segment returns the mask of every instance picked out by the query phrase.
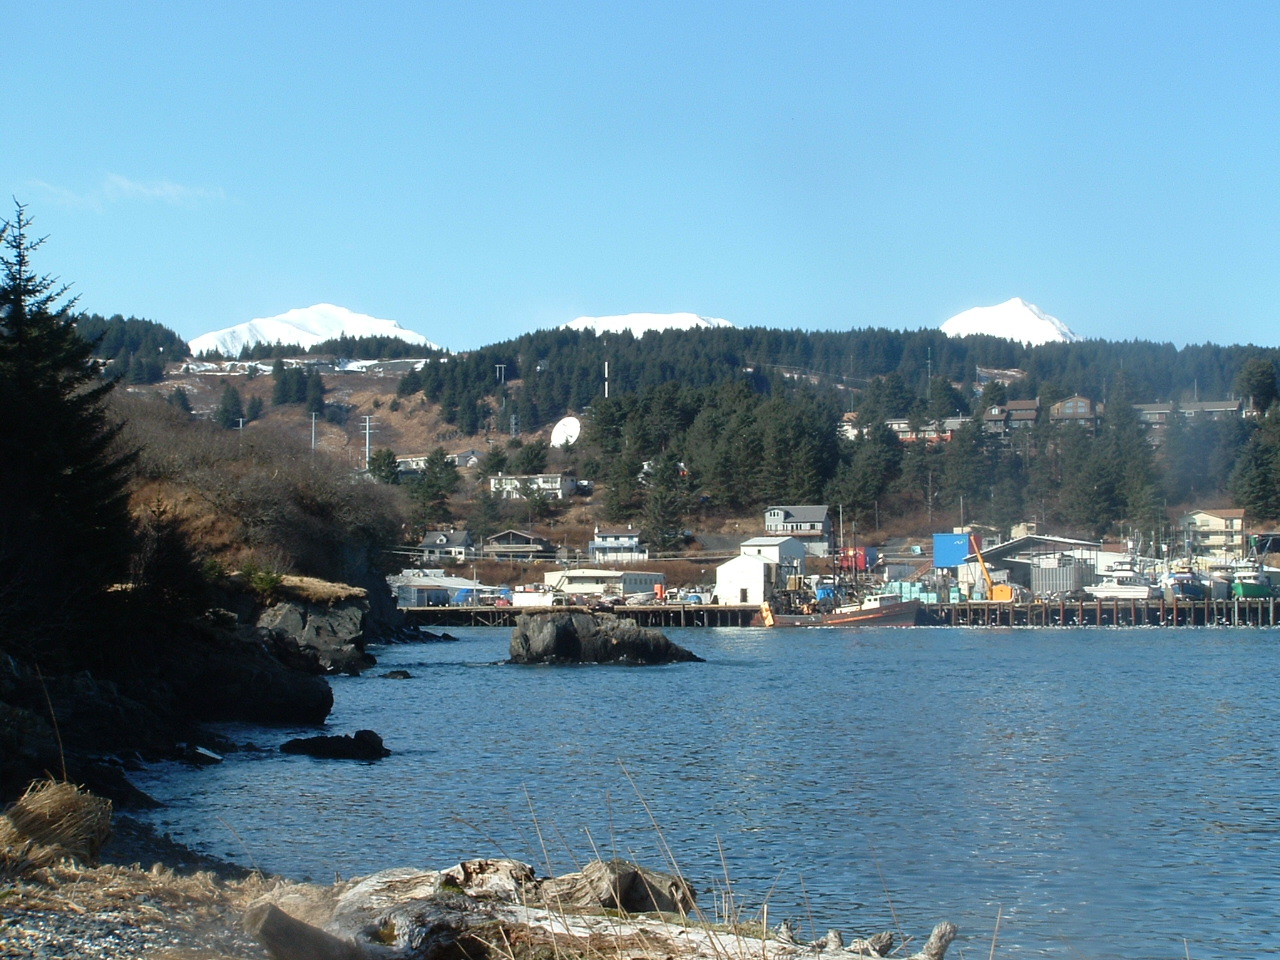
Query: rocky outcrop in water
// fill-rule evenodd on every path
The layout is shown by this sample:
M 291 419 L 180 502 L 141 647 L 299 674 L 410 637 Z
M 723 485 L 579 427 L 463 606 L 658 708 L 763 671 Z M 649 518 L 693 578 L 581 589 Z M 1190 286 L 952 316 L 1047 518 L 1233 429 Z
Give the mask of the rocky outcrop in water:
M 618 663 L 652 665 L 680 662 L 703 662 L 702 658 L 671 642 L 660 631 L 638 627 L 634 620 L 608 614 L 562 613 L 523 614 L 517 618 L 510 644 L 510 661 L 519 664 Z
M 376 732 L 369 730 L 359 730 L 353 735 L 332 735 L 290 739 L 280 747 L 281 752 L 291 754 L 301 754 L 324 759 L 341 759 L 378 760 L 390 755 L 391 751 L 385 747 L 381 737 Z
M 358 673 L 374 665 L 377 660 L 364 651 L 365 631 L 369 607 L 366 599 L 354 597 L 329 604 L 290 599 L 275 603 L 262 610 L 257 617 L 256 624 L 278 658 L 292 668 L 318 674 Z

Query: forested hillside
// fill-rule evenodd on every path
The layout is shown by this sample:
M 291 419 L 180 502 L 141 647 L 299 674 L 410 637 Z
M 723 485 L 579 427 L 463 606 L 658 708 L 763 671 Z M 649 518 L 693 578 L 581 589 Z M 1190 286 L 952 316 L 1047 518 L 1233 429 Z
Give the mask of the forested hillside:
M 574 331 L 545 331 L 428 364 L 399 382 L 401 398 L 423 393 L 463 435 L 528 433 L 567 413 L 585 413 L 588 427 L 582 472 L 603 485 L 605 520 L 640 522 L 655 542 L 668 542 L 701 517 L 756 511 L 769 502 L 823 502 L 844 507 L 847 516 L 862 522 L 912 517 L 924 529 L 975 520 L 1001 528 L 1033 517 L 1051 528 L 1090 536 L 1127 529 L 1149 536 L 1168 530 L 1170 509 L 1192 503 L 1244 505 L 1256 521 L 1280 516 L 1280 431 L 1274 430 L 1277 350 L 1243 346 L 1086 342 L 1026 348 L 987 336 L 953 340 L 935 331 L 860 330 L 843 333 L 716 329 L 601 337 Z M 899 416 L 917 422 L 978 414 L 991 403 L 1039 397 L 1042 414 L 1035 426 L 1006 439 L 988 435 L 975 418 L 944 443 L 901 443 L 882 423 Z M 1140 421 L 1134 403 L 1243 396 L 1259 417 L 1179 418 L 1154 433 Z M 1049 424 L 1049 405 L 1077 393 L 1105 403 L 1106 415 L 1097 425 Z M 837 430 L 843 413 L 857 411 L 860 435 L 848 439 Z M 609 398 L 603 397 L 608 362 Z
M 107 376 L 122 379 L 128 383 L 156 383 L 163 378 L 166 363 L 179 361 L 190 355 L 187 344 L 174 330 L 153 321 L 131 317 L 125 318 L 118 314 L 105 318 L 97 314 L 81 314 L 75 318 L 75 329 L 91 345 L 94 356 L 105 362 L 103 369 Z

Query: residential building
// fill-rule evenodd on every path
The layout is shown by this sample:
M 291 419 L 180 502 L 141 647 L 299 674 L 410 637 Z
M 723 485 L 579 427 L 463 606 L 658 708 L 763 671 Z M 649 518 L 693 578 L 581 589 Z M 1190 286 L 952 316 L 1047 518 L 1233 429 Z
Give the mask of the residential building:
M 1217 401 L 1188 401 L 1184 403 L 1168 403 L 1134 404 L 1142 423 L 1158 428 L 1167 425 L 1174 415 L 1175 411 L 1187 420 L 1209 419 L 1213 420 L 1234 419 L 1245 414 L 1240 400 L 1221 400 Z
M 1049 417 L 1051 423 L 1060 424 L 1075 422 L 1090 427 L 1095 427 L 1104 412 L 1104 404 L 1096 403 L 1089 398 L 1078 395 L 1074 395 L 1050 406 Z
M 549 540 L 521 531 L 510 529 L 493 535 L 485 539 L 482 554 L 487 559 L 517 561 L 550 560 L 556 558 L 556 548 Z
M 628 527 L 624 529 L 606 529 L 596 526 L 593 540 L 589 542 L 588 553 L 592 563 L 614 563 L 623 564 L 648 561 L 649 557 L 648 549 L 641 545 L 639 532 Z
M 507 475 L 500 473 L 489 479 L 490 491 L 501 499 L 524 499 L 528 490 L 540 491 L 549 499 L 565 500 L 573 494 L 577 486 L 576 477 L 571 474 L 559 473 L 531 475 Z
M 1242 556 L 1245 552 L 1244 522 L 1246 512 L 1242 509 L 1220 509 L 1216 510 L 1194 510 L 1180 517 L 1179 526 L 1184 532 L 1187 544 L 1194 554 L 1218 554 Z
M 765 514 L 765 533 L 770 536 L 795 537 L 803 543 L 810 556 L 824 557 L 830 555 L 832 534 L 828 507 L 824 505 L 779 505 L 767 507 Z
M 477 553 L 474 542 L 469 532 L 465 531 L 429 531 L 424 537 L 420 545 L 424 561 L 436 560 L 440 561 L 447 560 L 455 562 L 469 561 L 475 558 Z

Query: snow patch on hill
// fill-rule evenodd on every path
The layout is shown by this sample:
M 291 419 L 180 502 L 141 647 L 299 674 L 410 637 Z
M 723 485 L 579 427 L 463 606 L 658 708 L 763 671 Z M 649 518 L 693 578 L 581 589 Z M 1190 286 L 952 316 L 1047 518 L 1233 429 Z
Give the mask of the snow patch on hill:
M 197 337 L 188 344 L 194 356 L 214 349 L 229 357 L 237 356 L 243 346 L 264 343 L 298 344 L 305 348 L 344 335 L 352 337 L 383 336 L 393 337 L 434 350 L 443 349 L 422 335 L 401 326 L 396 322 L 360 314 L 332 304 L 318 304 L 310 307 L 294 309 L 273 317 L 256 319 Z
M 668 314 L 646 313 L 635 313 L 623 315 L 596 317 L 580 317 L 563 325 L 560 329 L 589 330 L 597 334 L 630 332 L 636 337 L 642 337 L 646 332 L 718 327 L 734 327 L 732 323 L 724 319 L 704 317 L 693 313 L 682 312 Z
M 1051 342 L 1076 342 L 1082 340 L 1060 320 L 1043 312 L 1034 305 L 1016 297 L 997 305 L 968 309 L 944 321 L 940 328 L 943 333 L 957 337 L 982 334 L 1016 341 L 1028 346 L 1035 346 Z

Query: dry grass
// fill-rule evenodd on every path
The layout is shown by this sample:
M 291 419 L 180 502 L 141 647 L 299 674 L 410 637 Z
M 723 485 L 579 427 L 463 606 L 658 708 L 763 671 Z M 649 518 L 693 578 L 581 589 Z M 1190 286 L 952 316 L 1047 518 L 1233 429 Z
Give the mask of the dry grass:
M 69 783 L 49 779 L 32 783 L 23 796 L 0 815 L 0 876 L 21 876 L 69 859 L 85 864 L 94 864 L 111 833 L 111 803 Z
M 367 596 L 367 592 L 364 588 L 307 577 L 284 575 L 281 582 L 281 593 L 292 598 L 316 604 L 330 604 L 352 599 L 359 599 Z

